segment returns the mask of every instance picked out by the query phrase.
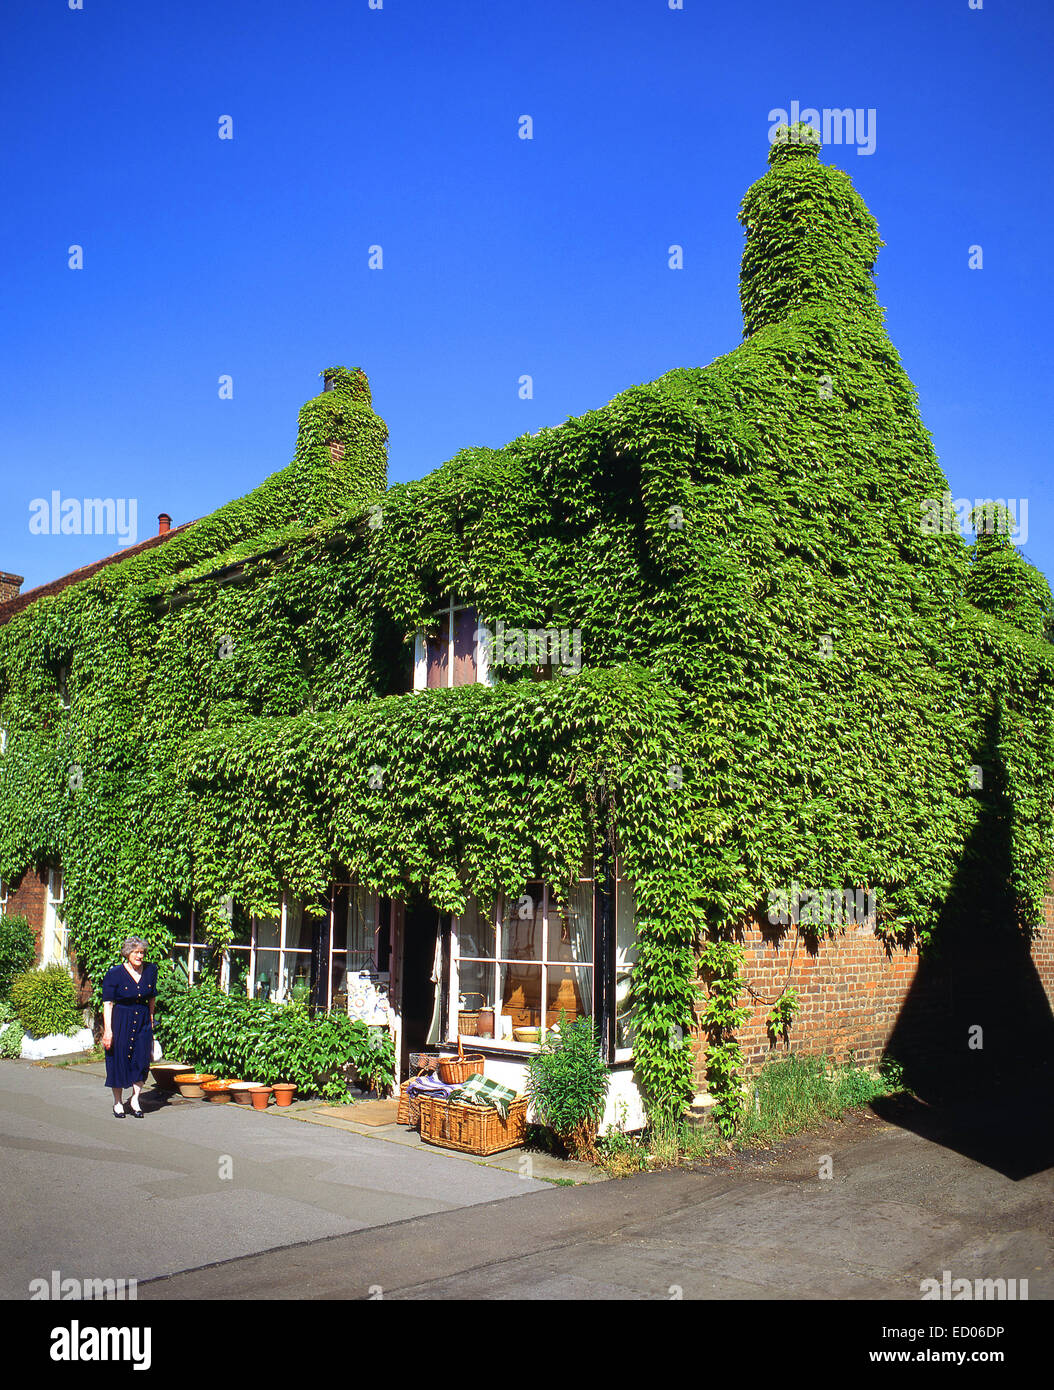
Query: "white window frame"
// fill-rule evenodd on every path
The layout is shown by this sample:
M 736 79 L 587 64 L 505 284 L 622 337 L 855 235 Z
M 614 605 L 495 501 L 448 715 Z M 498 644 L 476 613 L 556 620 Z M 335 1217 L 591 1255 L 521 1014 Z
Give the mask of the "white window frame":
M 61 869 L 48 868 L 48 875 L 42 946 L 41 965 L 61 964 L 72 976 L 73 971 L 69 953 L 68 932 L 59 912 L 64 900 L 64 884 Z
M 560 916 L 556 896 L 548 884 L 543 884 L 542 911 L 542 955 L 537 959 L 510 960 L 500 956 L 502 921 L 508 895 L 499 895 L 491 911 L 492 923 L 495 933 L 495 957 L 461 957 L 459 949 L 460 917 L 454 917 L 451 924 L 448 977 L 450 981 L 446 1037 L 457 1038 L 460 989 L 460 968 L 462 959 L 471 964 L 485 963 L 493 966 L 491 993 L 494 1005 L 496 1031 L 502 1006 L 500 1002 L 501 966 L 510 964 L 540 967 L 541 973 L 540 998 L 541 1038 L 550 1026 L 545 1024 L 550 969 L 565 970 L 569 962 L 548 960 L 550 903 L 555 916 Z M 591 887 L 589 936 L 591 960 L 580 964 L 591 972 L 591 1011 L 595 1008 L 596 984 L 595 880 L 591 877 L 581 876 L 576 881 L 576 886 L 588 883 Z M 486 1049 L 488 1045 L 528 1055 L 540 1051 L 540 1043 L 521 1043 L 512 1038 L 481 1039 L 467 1034 L 461 1036 L 462 1040 Z
M 436 623 L 445 623 L 447 639 L 447 677 L 446 688 L 454 688 L 455 615 L 467 611 L 477 612 L 477 633 L 481 630 L 478 612 L 473 604 L 456 602 L 451 595 L 445 609 L 440 610 L 435 616 Z M 414 692 L 428 690 L 427 679 L 428 655 L 424 629 L 415 634 L 414 644 Z M 493 687 L 495 682 L 490 665 L 490 643 L 476 639 L 476 679 L 474 683 Z

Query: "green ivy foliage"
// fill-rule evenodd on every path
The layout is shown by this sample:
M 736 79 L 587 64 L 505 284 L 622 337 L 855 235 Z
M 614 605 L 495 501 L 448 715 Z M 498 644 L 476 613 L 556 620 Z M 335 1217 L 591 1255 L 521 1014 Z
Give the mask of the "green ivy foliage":
M 394 1043 L 388 1030 L 370 1029 L 366 1024 L 337 1013 L 323 1013 L 311 1018 L 305 1005 L 283 1004 L 223 993 L 209 980 L 187 992 L 170 998 L 166 1010 L 155 1019 L 156 1032 L 165 1054 L 226 1079 L 247 1080 L 269 1085 L 281 1081 L 294 1083 L 302 1096 L 316 1094 L 334 1102 L 348 1098 L 345 1064 L 351 1064 L 365 1089 L 389 1090 L 395 1081 Z
M 0 720 L 9 736 L 0 767 L 0 877 L 13 879 L 35 862 L 63 865 L 70 940 L 97 981 L 130 930 L 166 951 L 171 914 L 192 900 L 221 944 L 231 929 L 219 907 L 231 895 L 245 911 L 275 912 L 283 890 L 316 902 L 339 870 L 386 894 L 419 887 L 445 912 L 543 878 L 566 890 L 591 845 L 616 844 L 638 904 L 635 1071 L 653 1112 L 677 1113 L 695 1092 L 689 1034 L 700 1006 L 711 1082 L 732 1125 L 740 1096 L 736 983 L 743 975 L 739 927 L 774 888 L 873 887 L 883 937 L 926 944 L 946 920 L 966 860 L 980 873 L 998 846 L 1021 925 L 1037 921 L 1051 863 L 1053 670 L 1047 584 L 1013 549 L 925 531 L 919 517 L 948 487 L 874 293 L 877 226 L 845 174 L 822 163 L 814 142 L 774 144 L 768 170 L 743 199 L 745 342 L 706 368 L 683 368 L 619 394 L 607 406 L 497 449 L 468 448 L 421 480 L 385 488 L 385 430 L 360 369 L 330 368 L 326 390 L 301 410 L 295 460 L 252 494 L 53 598 L 41 599 L 0 628 Z M 583 671 L 538 682 L 522 669 L 498 667 L 496 686 L 411 693 L 412 640 L 452 596 L 474 606 L 485 623 L 579 632 Z

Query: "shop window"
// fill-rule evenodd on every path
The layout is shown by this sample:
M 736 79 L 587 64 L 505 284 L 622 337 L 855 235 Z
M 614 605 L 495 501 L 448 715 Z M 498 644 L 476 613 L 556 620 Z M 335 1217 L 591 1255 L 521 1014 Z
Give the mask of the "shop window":
M 200 983 L 203 973 L 207 973 L 213 957 L 213 948 L 205 941 L 203 931 L 192 908 L 186 907 L 178 915 L 175 921 L 170 923 L 174 938 L 169 957 L 184 968 L 189 985 Z
M 490 676 L 487 658 L 487 643 L 479 640 L 479 617 L 475 608 L 451 601 L 429 628 L 416 634 L 414 658 L 414 691 L 479 683 L 490 684 Z
M 313 925 L 301 902 L 285 897 L 278 917 L 253 917 L 253 971 L 254 993 L 273 1002 L 284 1002 L 308 997 L 311 987 L 311 972 Z
M 562 906 L 548 885 L 532 882 L 518 898 L 503 897 L 492 908 L 482 909 L 472 900 L 465 914 L 456 921 L 451 941 L 452 979 L 450 1035 L 460 1028 L 456 1015 L 493 1011 L 496 1038 L 515 1047 L 529 1048 L 538 1041 L 530 1032 L 593 1014 L 594 991 L 593 916 L 593 883 L 583 878 L 573 888 L 568 902 Z

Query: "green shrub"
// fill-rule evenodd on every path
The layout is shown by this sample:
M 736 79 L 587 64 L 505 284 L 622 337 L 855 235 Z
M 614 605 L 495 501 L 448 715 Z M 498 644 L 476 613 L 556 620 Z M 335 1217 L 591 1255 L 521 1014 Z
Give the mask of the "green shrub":
M 35 940 L 33 930 L 24 916 L 0 916 L 0 998 L 7 998 L 14 977 L 33 967 L 35 956 Z
M 587 1017 L 561 1026 L 560 1033 L 547 1033 L 542 1041 L 540 1051 L 527 1061 L 526 1094 L 537 1114 L 575 1157 L 591 1158 L 595 1155 L 597 1131 L 603 1115 L 611 1077 L 600 1053 L 593 1020 Z
M 274 1004 L 265 1000 L 225 994 L 210 980 L 169 998 L 164 1013 L 155 1018 L 155 1030 L 167 1056 L 220 1075 L 269 1084 L 278 1081 L 293 1081 L 301 1094 L 317 1094 L 334 1101 L 348 1096 L 344 1068 L 351 1063 L 364 1087 L 388 1090 L 395 1082 L 394 1042 L 387 1029 L 375 1029 L 339 1013 L 318 1014 L 312 1019 L 303 1004 Z
M 172 961 L 166 959 L 159 963 L 156 991 L 155 1016 L 155 1027 L 157 1018 L 169 1011 L 174 1001 L 186 995 L 189 988 L 189 984 L 186 964 L 181 960 Z
M 24 1035 L 24 1030 L 18 1019 L 4 1021 L 5 1025 L 0 1032 L 0 1058 L 19 1058 L 21 1051 L 21 1047 Z
M 895 1063 L 878 1073 L 858 1066 L 852 1060 L 841 1066 L 824 1057 L 795 1055 L 766 1063 L 754 1080 L 751 1096 L 745 1107 L 736 1139 L 739 1144 L 764 1144 L 808 1129 L 825 1119 L 840 1118 L 846 1110 L 868 1104 L 871 1100 L 901 1089 Z
M 42 968 L 28 971 L 16 976 L 11 986 L 10 997 L 19 1019 L 26 1032 L 35 1037 L 72 1033 L 83 1026 L 82 1014 L 77 1005 L 74 983 L 67 971 L 60 964 L 51 964 Z

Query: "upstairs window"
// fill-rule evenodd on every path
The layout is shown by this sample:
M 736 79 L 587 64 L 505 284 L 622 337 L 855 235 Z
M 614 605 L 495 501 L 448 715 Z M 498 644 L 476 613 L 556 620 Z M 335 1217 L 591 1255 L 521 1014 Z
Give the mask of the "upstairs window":
M 414 658 L 414 690 L 445 688 L 479 683 L 490 684 L 486 645 L 478 640 L 479 618 L 474 607 L 455 603 L 452 598 L 447 607 L 439 613 L 431 626 L 416 635 Z

